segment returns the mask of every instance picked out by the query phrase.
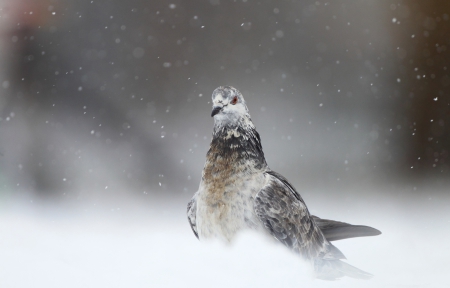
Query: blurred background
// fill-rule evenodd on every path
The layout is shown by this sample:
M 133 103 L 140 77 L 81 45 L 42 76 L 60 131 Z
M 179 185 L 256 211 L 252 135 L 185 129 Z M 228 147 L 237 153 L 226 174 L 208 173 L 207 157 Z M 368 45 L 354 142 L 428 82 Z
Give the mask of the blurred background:
M 90 261 L 90 255 L 97 255 L 92 274 L 83 274 L 85 279 L 96 279 L 94 287 L 105 284 L 98 275 L 112 275 L 115 268 L 131 278 L 123 261 L 97 274 L 95 268 L 115 261 L 97 253 L 112 234 L 122 239 L 110 247 L 131 247 L 136 239 L 150 238 L 131 252 L 138 259 L 147 243 L 152 241 L 157 226 L 161 237 L 184 239 L 197 245 L 185 218 L 185 205 L 197 189 L 212 131 L 210 95 L 220 85 L 233 85 L 243 93 L 262 141 L 267 160 L 271 168 L 290 179 L 309 205 L 311 211 L 322 217 L 351 222 L 363 221 L 382 230 L 398 231 L 398 222 L 422 239 L 398 258 L 404 259 L 410 249 L 419 250 L 430 240 L 449 235 L 450 119 L 450 2 L 409 0 L 313 1 L 235 0 L 171 1 L 51 0 L 0 0 L 0 226 L 0 260 L 4 273 L 0 277 L 10 287 L 30 287 L 16 276 L 24 263 L 44 270 L 33 275 L 48 287 L 58 287 L 73 276 L 71 268 L 81 269 L 86 262 L 75 262 L 63 247 L 66 240 L 84 236 L 82 243 L 72 240 L 71 253 L 85 255 L 84 261 Z M 405 235 L 386 238 L 385 233 L 370 243 L 400 243 Z M 60 271 L 61 281 L 49 282 L 45 271 Z M 418 275 L 424 269 L 421 265 L 404 271 L 405 275 Z M 373 255 L 361 241 L 365 254 L 361 259 L 362 267 Z M 428 257 L 439 257 L 450 250 L 440 247 L 440 252 L 424 253 Z M 410 283 L 430 286 L 438 277 L 430 282 L 415 279 Z M 135 286 L 150 284 L 152 280 L 145 278 Z M 61 257 L 72 268 L 58 265 Z M 389 277 L 386 283 L 406 283 Z M 52 259 L 46 265 L 41 265 L 42 257 Z M 371 271 L 384 268 L 374 263 Z M 210 252 L 197 252 L 208 259 Z M 162 279 L 158 287 L 167 286 Z

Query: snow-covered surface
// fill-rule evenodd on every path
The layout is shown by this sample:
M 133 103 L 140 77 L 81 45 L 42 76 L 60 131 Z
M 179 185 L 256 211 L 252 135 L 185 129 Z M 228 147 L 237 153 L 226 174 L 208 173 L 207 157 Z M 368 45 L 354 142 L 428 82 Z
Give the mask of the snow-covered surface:
M 401 190 L 363 200 L 357 197 L 348 203 L 348 207 L 360 207 L 350 210 L 336 202 L 334 198 L 318 207 L 321 199 L 312 197 L 309 206 L 315 206 L 319 216 L 360 224 L 367 224 L 382 230 L 383 234 L 376 237 L 360 238 L 333 242 L 348 257 L 348 263 L 376 275 L 372 280 L 365 281 L 346 278 L 333 282 L 312 279 L 308 266 L 280 245 L 251 233 L 243 234 L 232 247 L 218 243 L 203 243 L 196 240 L 185 218 L 185 197 L 139 202 L 128 199 L 111 204 L 96 204 L 89 202 L 73 205 L 62 203 L 10 201 L 2 203 L 0 211 L 0 287 L 243 287 L 449 287 L 448 270 L 450 266 L 450 249 L 447 241 L 450 235 L 450 220 L 449 197 L 439 190 L 401 202 Z

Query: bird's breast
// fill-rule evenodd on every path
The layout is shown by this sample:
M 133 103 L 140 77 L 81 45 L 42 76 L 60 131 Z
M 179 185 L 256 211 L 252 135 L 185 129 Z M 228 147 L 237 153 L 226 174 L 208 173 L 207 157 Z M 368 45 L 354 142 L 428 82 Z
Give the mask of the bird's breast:
M 246 163 L 248 164 L 232 161 L 237 159 L 236 155 L 226 158 L 216 156 L 214 162 L 208 161 L 204 169 L 197 202 L 197 224 L 200 238 L 211 238 L 218 237 L 230 241 L 238 231 L 247 228 L 256 228 L 259 224 L 253 209 L 255 195 L 261 189 L 264 182 L 264 177 L 262 173 L 253 169 L 251 163 Z

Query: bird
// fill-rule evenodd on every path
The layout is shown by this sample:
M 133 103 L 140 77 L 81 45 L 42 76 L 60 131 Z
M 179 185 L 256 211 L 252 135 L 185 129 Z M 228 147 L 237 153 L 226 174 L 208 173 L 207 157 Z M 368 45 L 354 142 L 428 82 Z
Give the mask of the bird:
M 341 260 L 346 259 L 343 253 L 330 242 L 348 238 L 380 235 L 380 231 L 371 227 L 324 219 L 311 215 L 302 197 L 288 180 L 280 174 L 270 169 L 265 159 L 260 137 L 251 119 L 247 105 L 241 92 L 232 86 L 220 86 L 212 92 L 212 110 L 211 115 L 214 119 L 213 134 L 200 181 L 199 188 L 187 205 L 187 217 L 193 232 L 198 239 L 220 239 L 230 244 L 239 232 L 246 230 L 256 230 L 260 234 L 274 238 L 312 265 L 316 279 L 335 280 L 345 276 L 361 279 L 370 279 L 373 275 L 348 264 Z

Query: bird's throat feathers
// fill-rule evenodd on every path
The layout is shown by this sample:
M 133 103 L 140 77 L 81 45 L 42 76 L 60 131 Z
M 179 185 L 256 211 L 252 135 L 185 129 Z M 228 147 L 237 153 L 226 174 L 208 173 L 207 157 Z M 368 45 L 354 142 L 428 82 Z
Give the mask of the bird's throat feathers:
M 252 162 L 259 168 L 265 167 L 267 165 L 265 161 L 264 154 L 262 149 L 260 137 L 248 115 L 247 115 L 234 123 L 215 123 L 212 141 L 207 156 L 207 160 L 213 161 L 219 157 L 223 159 L 227 159 L 232 162 L 242 160 L 253 160 Z

